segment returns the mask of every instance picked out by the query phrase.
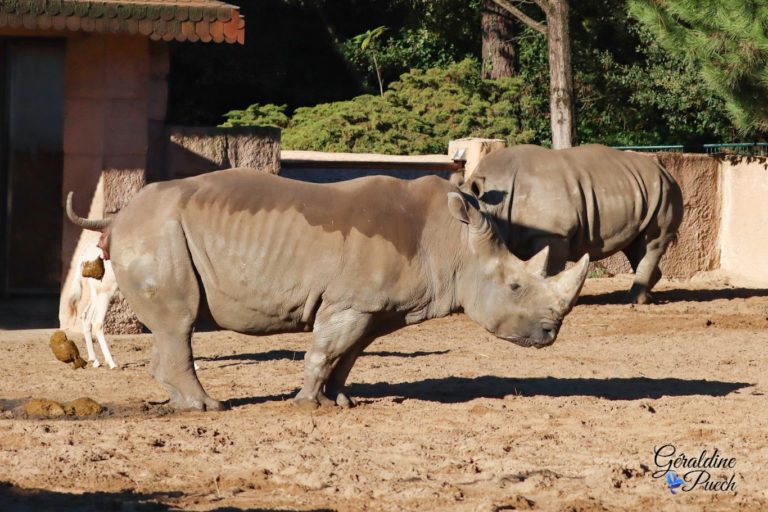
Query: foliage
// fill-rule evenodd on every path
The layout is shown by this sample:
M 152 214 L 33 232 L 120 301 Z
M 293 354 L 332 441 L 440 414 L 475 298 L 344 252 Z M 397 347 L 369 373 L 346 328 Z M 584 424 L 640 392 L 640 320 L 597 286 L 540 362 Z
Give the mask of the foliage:
M 573 14 L 574 62 L 574 85 L 579 143 L 595 142 L 611 145 L 628 145 L 714 142 L 720 140 L 732 140 L 737 133 L 725 112 L 724 103 L 705 86 L 689 62 L 663 49 L 648 32 L 626 17 L 623 2 L 607 1 L 592 12 L 583 6 Z M 528 29 L 519 40 L 520 76 L 531 90 L 527 96 L 536 100 L 532 110 L 539 113 L 523 119 L 536 132 L 535 141 L 549 146 L 548 103 L 548 68 L 545 38 Z
M 376 55 L 382 79 L 386 83 L 395 80 L 403 73 L 415 68 L 424 70 L 435 67 L 443 67 L 470 57 L 479 57 L 480 45 L 480 33 L 479 0 L 393 0 L 386 2 L 359 2 L 367 12 L 377 12 L 377 17 L 367 22 L 381 25 L 383 20 L 390 29 L 387 35 L 378 41 Z M 324 5 L 332 23 L 341 29 L 339 35 L 339 49 L 355 71 L 359 74 L 368 90 L 373 91 L 376 83 L 376 69 L 351 35 L 345 35 L 344 30 L 352 17 L 349 12 L 340 13 L 337 4 L 335 9 L 330 7 L 331 1 Z
M 411 69 L 428 69 L 434 67 L 444 67 L 461 59 L 459 51 L 448 42 L 441 38 L 439 34 L 422 27 L 413 29 L 407 28 L 379 42 L 377 50 L 377 61 L 383 82 L 388 82 L 395 79 L 404 72 Z M 372 60 L 367 58 L 365 53 L 353 38 L 341 43 L 340 50 L 349 63 L 363 76 L 367 89 L 373 89 L 373 77 L 377 77 L 376 68 Z
M 698 77 L 715 93 L 723 99 L 730 115 L 740 130 L 745 133 L 756 130 L 768 131 L 768 104 L 764 101 L 768 88 L 768 2 L 764 0 L 669 0 L 662 2 L 651 0 L 629 0 L 630 12 L 650 31 L 665 50 L 684 59 L 695 67 Z
M 376 57 L 378 49 L 378 43 L 384 33 L 388 30 L 386 26 L 378 26 L 354 37 L 350 40 L 360 52 L 370 54 L 372 63 L 375 71 L 378 83 L 380 95 L 383 95 L 383 89 L 384 89 L 381 72 L 381 68 Z
M 226 121 L 218 126 L 225 127 L 252 126 L 264 126 L 280 128 L 284 128 L 288 126 L 289 119 L 285 112 L 287 107 L 286 105 L 277 105 L 271 104 L 263 105 L 255 104 L 250 106 L 243 110 L 233 110 L 225 114 Z
M 534 133 L 524 128 L 520 120 L 523 108 L 531 102 L 522 96 L 521 80 L 510 78 L 493 81 L 481 79 L 477 61 L 465 60 L 444 68 L 436 68 L 425 71 L 414 70 L 401 76 L 399 81 L 393 82 L 383 96 L 362 95 L 350 100 L 297 109 L 282 135 L 282 144 L 286 149 L 413 154 L 444 153 L 450 140 L 469 136 L 506 139 L 511 144 L 530 141 Z M 262 111 L 265 107 L 254 107 L 255 112 Z

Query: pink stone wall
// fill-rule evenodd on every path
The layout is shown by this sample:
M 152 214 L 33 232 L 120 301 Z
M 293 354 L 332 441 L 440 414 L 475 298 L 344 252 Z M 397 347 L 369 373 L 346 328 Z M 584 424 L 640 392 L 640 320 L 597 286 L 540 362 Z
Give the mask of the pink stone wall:
M 155 43 L 141 36 L 84 34 L 73 34 L 67 41 L 65 85 L 64 168 L 62 205 L 68 191 L 75 191 L 74 204 L 76 211 L 86 213 L 93 203 L 103 204 L 103 212 L 96 212 L 96 217 L 115 214 L 145 183 L 150 136 L 155 125 L 164 123 L 167 94 L 168 53 L 164 43 Z M 63 229 L 62 260 L 64 264 L 63 289 L 67 290 L 75 274 L 73 269 L 79 258 L 79 251 L 93 240 L 80 229 L 65 220 Z M 124 302 L 118 298 L 112 303 L 117 309 L 109 315 L 121 318 L 117 332 L 140 332 L 141 325 L 125 308 Z M 63 326 L 76 324 L 66 306 L 65 292 L 60 305 L 60 319 Z M 101 179 L 104 185 L 103 197 L 97 197 L 97 185 Z

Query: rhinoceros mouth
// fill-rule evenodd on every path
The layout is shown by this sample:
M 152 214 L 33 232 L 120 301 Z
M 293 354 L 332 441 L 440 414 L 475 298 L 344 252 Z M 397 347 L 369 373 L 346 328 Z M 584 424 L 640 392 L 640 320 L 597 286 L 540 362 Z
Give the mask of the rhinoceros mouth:
M 507 341 L 514 343 L 519 346 L 527 348 L 535 347 L 536 349 L 543 348 L 549 346 L 553 344 L 555 340 L 554 338 L 550 340 L 540 340 L 528 337 L 510 336 L 501 336 L 501 338 Z

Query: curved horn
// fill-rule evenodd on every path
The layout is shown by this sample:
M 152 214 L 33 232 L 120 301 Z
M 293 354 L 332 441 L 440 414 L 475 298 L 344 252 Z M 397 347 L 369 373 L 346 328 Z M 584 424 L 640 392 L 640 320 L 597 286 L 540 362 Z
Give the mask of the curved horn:
M 589 263 L 589 255 L 585 254 L 572 268 L 564 271 L 551 279 L 554 284 L 555 292 L 560 299 L 563 307 L 563 315 L 567 314 L 572 308 L 576 302 L 587 275 Z
M 111 223 L 112 219 L 105 219 L 95 220 L 83 218 L 79 216 L 74 212 L 72 204 L 73 193 L 71 190 L 68 194 L 66 201 L 66 212 L 70 221 L 76 225 L 84 229 L 94 231 L 102 231 L 108 227 Z

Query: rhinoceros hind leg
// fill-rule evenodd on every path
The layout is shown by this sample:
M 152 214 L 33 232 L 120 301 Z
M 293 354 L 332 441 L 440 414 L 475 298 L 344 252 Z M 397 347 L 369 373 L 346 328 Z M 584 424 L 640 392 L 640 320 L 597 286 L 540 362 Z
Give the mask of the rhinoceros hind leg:
M 635 277 L 629 293 L 629 302 L 639 304 L 649 304 L 652 299 L 650 291 L 658 282 L 662 275 L 659 265 L 661 259 L 666 249 L 672 240 L 673 236 L 658 236 L 649 241 L 648 234 L 639 237 L 623 251 L 627 257 L 635 273 Z
M 179 409 L 222 410 L 225 404 L 212 399 L 203 389 L 194 370 L 191 345 L 192 328 L 199 308 L 200 290 L 182 228 L 178 222 L 164 222 L 162 236 L 157 240 L 145 240 L 138 238 L 113 237 L 115 254 L 136 254 L 114 265 L 116 276 L 125 297 L 139 318 L 153 333 L 154 343 L 150 373 L 169 392 L 172 406 Z
M 154 333 L 157 358 L 157 362 L 152 365 L 152 372 L 154 377 L 169 393 L 171 398 L 170 405 L 174 408 L 180 410 L 195 410 L 210 411 L 227 409 L 225 404 L 210 397 L 203 388 L 195 372 L 191 348 L 191 329 L 186 333 L 176 334 Z
M 348 397 L 339 398 L 340 390 L 327 389 L 326 385 L 335 367 L 344 360 L 344 365 L 349 367 L 346 371 L 347 375 L 356 358 L 346 357 L 365 337 L 371 322 L 372 315 L 349 309 L 338 311 L 333 311 L 329 308 L 322 308 L 318 311 L 314 327 L 314 343 L 305 356 L 305 374 L 304 385 L 295 398 L 296 403 L 303 408 L 318 407 L 321 403 L 334 402 L 340 405 L 349 401 Z M 336 391 L 336 396 L 329 396 L 328 392 Z

